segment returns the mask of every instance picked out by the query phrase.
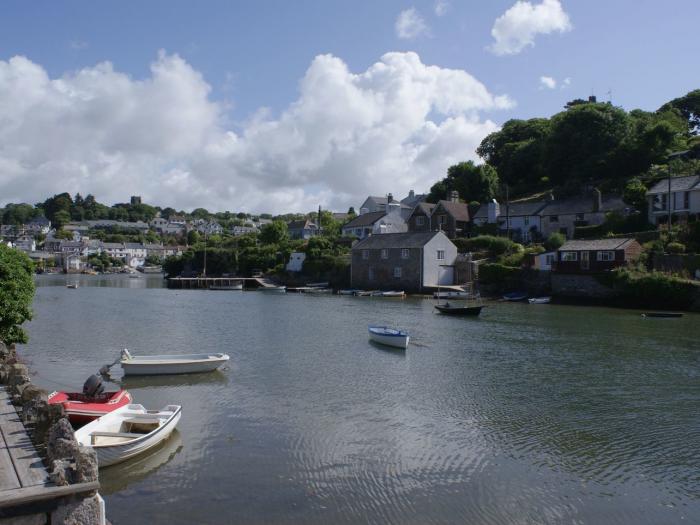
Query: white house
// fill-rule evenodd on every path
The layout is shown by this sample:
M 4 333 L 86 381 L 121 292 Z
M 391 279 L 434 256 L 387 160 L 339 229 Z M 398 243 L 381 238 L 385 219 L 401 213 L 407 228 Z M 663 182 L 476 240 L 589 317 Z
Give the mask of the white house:
M 541 217 L 538 213 L 547 206 L 547 201 L 527 202 L 515 202 L 505 205 L 493 200 L 492 202 L 482 205 L 474 215 L 472 220 L 475 225 L 480 226 L 487 224 L 497 224 L 500 232 L 510 231 L 514 239 L 524 242 L 529 242 L 536 239 L 541 233 Z
M 386 206 L 387 213 L 372 224 L 372 234 L 397 233 L 403 233 L 408 231 L 408 226 L 405 218 L 403 217 L 400 203 L 393 201 L 389 201 Z
M 304 261 L 306 257 L 306 254 L 302 252 L 291 252 L 290 259 L 286 266 L 286 270 L 290 272 L 301 272 L 302 270 Z
M 672 206 L 671 212 L 674 219 L 679 218 L 686 220 L 692 215 L 700 214 L 700 175 L 687 176 L 671 178 L 670 191 Z M 669 198 L 669 179 L 664 179 L 655 184 L 647 193 L 649 222 L 656 225 L 662 222 L 667 222 L 669 208 L 668 204 Z
M 30 235 L 23 235 L 14 240 L 14 248 L 21 251 L 26 252 L 31 252 L 36 250 L 36 242 L 34 238 Z

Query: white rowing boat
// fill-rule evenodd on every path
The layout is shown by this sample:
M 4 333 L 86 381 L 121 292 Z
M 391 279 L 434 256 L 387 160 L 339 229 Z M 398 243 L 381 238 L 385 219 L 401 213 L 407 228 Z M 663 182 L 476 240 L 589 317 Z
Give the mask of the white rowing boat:
M 144 452 L 168 438 L 176 427 L 181 415 L 181 405 L 169 405 L 158 411 L 146 410 L 141 404 L 130 404 L 107 414 L 84 426 L 75 432 L 76 439 L 81 445 L 92 447 L 96 453 L 99 467 L 104 467 L 121 462 Z
M 368 328 L 370 340 L 381 344 L 398 348 L 406 349 L 410 338 L 408 334 L 402 331 L 386 327 L 370 326 Z
M 543 297 L 539 297 L 527 299 L 530 304 L 546 304 L 550 303 L 552 297 L 546 296 Z
M 286 286 L 262 286 L 258 288 L 258 291 L 266 292 L 271 293 L 286 293 Z
M 223 353 L 203 354 L 163 355 L 141 356 L 132 356 L 127 349 L 123 349 L 120 362 L 125 375 L 151 375 L 182 374 L 214 371 L 229 360 L 229 356 Z

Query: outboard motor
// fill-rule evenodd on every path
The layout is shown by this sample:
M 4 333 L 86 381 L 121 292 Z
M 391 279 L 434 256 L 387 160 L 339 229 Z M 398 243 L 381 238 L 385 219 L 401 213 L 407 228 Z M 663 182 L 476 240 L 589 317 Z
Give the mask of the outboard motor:
M 100 395 L 104 392 L 104 386 L 101 378 L 97 375 L 91 375 L 84 384 L 83 389 L 83 394 L 91 399 Z

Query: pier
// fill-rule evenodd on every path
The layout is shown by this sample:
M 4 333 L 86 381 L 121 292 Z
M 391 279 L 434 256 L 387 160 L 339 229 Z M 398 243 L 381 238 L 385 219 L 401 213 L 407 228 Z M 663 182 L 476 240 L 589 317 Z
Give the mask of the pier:
M 259 277 L 243 278 L 245 277 L 194 277 L 192 278 L 182 277 L 167 278 L 168 288 L 179 289 L 213 289 L 229 287 L 242 282 L 244 289 L 254 289 L 277 286 L 273 282 L 265 278 Z

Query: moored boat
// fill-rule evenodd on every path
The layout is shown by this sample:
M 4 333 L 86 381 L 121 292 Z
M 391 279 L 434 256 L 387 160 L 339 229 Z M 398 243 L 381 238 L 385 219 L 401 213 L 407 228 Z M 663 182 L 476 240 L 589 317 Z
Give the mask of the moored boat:
M 338 290 L 338 295 L 356 295 L 362 292 L 361 290 L 353 289 L 340 289 L 342 290 Z
M 225 364 L 229 360 L 229 356 L 222 353 L 202 354 L 165 355 L 133 356 L 125 348 L 121 355 L 120 363 L 125 375 L 163 375 L 208 372 L 213 371 Z
M 286 293 L 286 286 L 262 286 L 258 288 L 258 290 L 259 291 L 270 293 Z
M 213 285 L 208 288 L 211 290 L 226 291 L 230 291 L 243 290 L 243 283 L 235 283 L 237 284 L 223 285 Z
M 405 332 L 387 327 L 373 326 L 368 327 L 370 341 L 371 340 L 375 342 L 381 344 L 398 348 L 406 349 L 408 345 L 410 338 L 409 334 Z
M 640 314 L 645 318 L 679 318 L 683 317 L 683 313 L 677 312 L 647 312 Z
M 452 304 L 447 302 L 444 304 L 440 304 L 434 306 L 440 313 L 449 315 L 468 316 L 479 316 L 484 305 L 468 306 L 463 306 Z
M 510 292 L 512 293 L 507 293 L 502 296 L 503 300 L 513 302 L 524 301 L 528 298 L 528 294 L 524 292 Z
M 79 286 L 79 284 L 77 283 L 66 284 L 66 288 L 71 289 L 77 289 Z
M 462 298 L 467 298 L 469 295 L 469 293 L 465 291 L 438 291 L 433 293 L 433 299 L 441 299 Z
M 552 297 L 548 296 L 543 296 L 545 297 L 541 297 L 529 298 L 528 301 L 531 304 L 546 304 L 550 303 Z
M 373 297 L 396 298 L 405 298 L 405 291 L 376 291 L 371 293 Z
M 157 411 L 147 410 L 140 404 L 129 404 L 105 415 L 84 426 L 75 432 L 75 438 L 82 445 L 92 447 L 96 452 L 99 468 L 119 463 L 144 452 L 167 439 L 176 427 L 181 415 L 181 407 L 177 405 L 169 405 Z
M 72 392 L 55 391 L 48 395 L 48 404 L 61 404 L 70 422 L 74 424 L 84 424 L 132 402 L 132 396 L 127 390 L 121 389 L 117 391 L 105 392 L 102 380 L 98 375 L 92 375 L 85 382 L 82 393 Z

